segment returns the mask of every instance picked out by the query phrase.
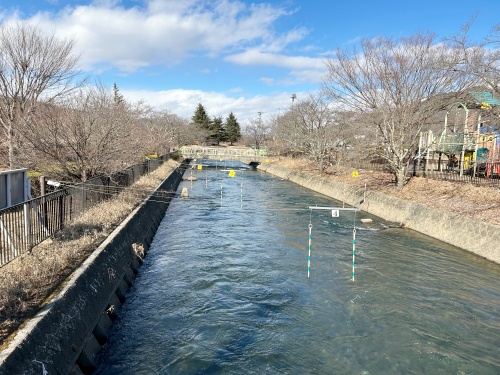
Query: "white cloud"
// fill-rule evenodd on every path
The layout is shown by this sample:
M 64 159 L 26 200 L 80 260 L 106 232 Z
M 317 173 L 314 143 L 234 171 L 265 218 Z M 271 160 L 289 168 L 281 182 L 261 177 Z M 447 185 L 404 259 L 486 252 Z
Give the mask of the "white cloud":
M 276 32 L 276 20 L 293 12 L 272 2 L 264 3 L 246 3 L 236 0 L 139 0 L 131 2 L 137 5 L 124 7 L 125 2 L 118 0 L 95 0 L 85 5 L 67 5 L 56 12 L 40 11 L 26 20 L 18 13 L 0 12 L 0 22 L 12 22 L 25 21 L 37 25 L 41 30 L 76 40 L 76 52 L 80 57 L 80 68 L 96 75 L 121 77 L 134 79 L 142 74 L 127 74 L 135 72 L 158 76 L 158 81 L 164 81 L 161 87 L 169 87 L 167 67 L 186 62 L 186 80 L 194 72 L 203 73 L 209 83 L 212 73 L 219 73 L 220 81 L 234 79 L 234 88 L 221 93 L 197 90 L 176 89 L 163 91 L 146 90 L 136 91 L 121 89 L 123 95 L 130 101 L 142 100 L 158 109 L 167 109 L 183 117 L 190 118 L 198 103 L 202 103 L 211 116 L 227 116 L 232 110 L 242 124 L 263 111 L 263 118 L 284 108 L 289 108 L 291 92 L 246 96 L 241 93 L 248 92 L 249 80 L 239 81 L 239 73 L 243 77 L 245 70 L 229 69 L 226 77 L 221 71 L 230 63 L 236 65 L 276 67 L 283 69 L 283 78 L 263 71 L 260 81 L 270 87 L 285 84 L 317 82 L 325 66 L 320 58 L 301 56 L 287 56 L 285 51 L 292 44 L 298 44 L 309 31 L 303 28 L 297 28 L 283 32 Z M 200 81 L 199 88 L 209 84 L 200 76 L 196 76 Z M 226 56 L 222 69 L 216 58 Z M 128 86 L 138 88 L 139 82 Z M 203 58 L 213 58 L 205 64 Z M 256 88 L 252 87 L 251 91 L 256 93 Z
M 224 60 L 242 65 L 268 65 L 286 68 L 299 69 L 316 69 L 320 70 L 324 69 L 324 63 L 322 58 L 318 58 L 303 56 L 292 56 L 281 54 L 260 52 L 260 50 L 255 48 L 256 49 L 250 49 L 244 52 L 227 56 Z
M 261 77 L 260 81 L 268 85 L 274 85 L 283 84 L 288 85 L 300 83 L 320 83 L 322 78 L 326 71 L 326 68 L 323 57 L 291 56 L 282 54 L 268 53 L 264 53 L 257 49 L 250 49 L 245 52 L 228 56 L 225 59 L 230 62 L 242 65 L 269 66 L 273 66 L 291 70 L 285 79 L 279 79 L 267 77 Z
M 226 0 L 208 1 L 180 0 L 154 0 L 145 2 L 146 6 L 125 8 L 117 0 L 101 0 L 87 5 L 67 6 L 57 13 L 40 12 L 27 20 L 50 32 L 54 31 L 61 36 L 75 38 L 83 67 L 89 70 L 95 66 L 114 66 L 123 71 L 133 71 L 152 65 L 160 65 L 171 66 L 194 54 L 205 54 L 209 56 L 215 56 L 225 52 L 233 51 L 266 41 L 271 49 L 277 49 L 288 43 L 299 40 L 306 31 L 300 30 L 293 30 L 282 35 L 276 35 L 273 29 L 275 20 L 287 14 L 286 9 L 268 4 L 255 4 L 247 5 L 241 2 Z M 18 14 L 11 14 L 11 20 L 18 20 Z
M 258 115 L 257 112 L 263 112 L 262 117 L 264 120 L 275 114 L 288 110 L 291 104 L 291 93 L 283 92 L 267 95 L 258 95 L 250 97 L 239 96 L 235 97 L 216 92 L 207 92 L 199 90 L 190 90 L 177 89 L 173 90 L 157 91 L 136 90 L 122 90 L 121 92 L 128 101 L 134 102 L 143 101 L 160 110 L 166 109 L 174 113 L 183 118 L 190 119 L 199 103 L 203 104 L 209 115 L 210 116 L 222 116 L 224 119 L 231 111 L 235 114 L 241 126 L 245 126 L 251 119 L 255 119 Z M 299 98 L 308 95 L 305 93 L 296 93 Z

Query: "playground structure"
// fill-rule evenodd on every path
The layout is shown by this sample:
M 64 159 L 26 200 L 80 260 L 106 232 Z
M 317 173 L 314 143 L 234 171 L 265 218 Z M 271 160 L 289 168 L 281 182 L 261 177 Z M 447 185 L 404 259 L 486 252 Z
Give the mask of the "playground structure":
M 417 157 L 418 165 L 423 165 L 424 173 L 428 171 L 451 172 L 458 173 L 460 177 L 467 175 L 472 177 L 499 178 L 500 174 L 500 125 L 493 123 L 491 112 L 494 108 L 500 106 L 500 102 L 489 92 L 471 92 L 469 96 L 472 100 L 466 104 L 458 103 L 445 113 L 444 127 L 441 133 L 436 134 L 431 130 L 420 134 L 418 153 Z M 449 120 L 451 116 L 455 116 L 452 124 Z

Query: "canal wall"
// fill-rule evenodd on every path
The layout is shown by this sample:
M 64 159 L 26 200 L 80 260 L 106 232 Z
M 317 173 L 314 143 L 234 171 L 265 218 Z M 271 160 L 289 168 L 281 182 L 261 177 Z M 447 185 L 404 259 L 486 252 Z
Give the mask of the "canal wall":
M 29 374 L 74 374 L 91 373 L 94 369 L 96 355 L 107 338 L 107 333 L 119 308 L 124 301 L 126 292 L 131 285 L 140 265 L 142 252 L 147 250 L 168 207 L 171 198 L 153 194 L 133 211 L 72 275 L 63 288 L 47 305 L 18 332 L 7 348 L 0 352 L 0 375 Z M 185 168 L 184 163 L 169 175 L 155 190 L 176 191 Z
M 283 167 L 267 164 L 260 164 L 258 169 L 295 183 L 314 191 L 359 208 L 363 211 L 401 225 L 468 251 L 500 264 L 500 247 L 498 243 L 500 236 L 500 227 L 495 225 L 466 218 L 458 214 L 437 209 L 384 194 L 379 192 L 369 191 L 365 193 L 363 188 L 337 182 L 291 170 Z

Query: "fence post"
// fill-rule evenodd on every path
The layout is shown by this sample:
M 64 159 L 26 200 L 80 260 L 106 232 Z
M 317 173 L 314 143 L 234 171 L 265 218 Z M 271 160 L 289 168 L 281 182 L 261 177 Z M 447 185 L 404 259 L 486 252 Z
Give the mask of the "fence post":
M 23 207 L 24 217 L 24 230 L 25 244 L 27 245 L 26 250 L 30 250 L 32 246 L 30 245 L 32 244 L 31 237 L 31 208 L 29 203 L 24 203 Z M 17 256 L 20 254 L 14 254 Z
M 430 129 L 428 133 L 426 152 L 426 157 L 424 163 L 424 177 L 428 178 L 427 177 L 428 168 L 428 164 L 430 157 L 430 148 L 434 141 L 433 133 Z
M 45 176 L 40 176 L 39 180 L 40 184 L 41 206 L 40 204 L 41 209 L 42 225 L 46 227 L 47 227 L 48 223 L 47 222 L 47 205 L 45 196 L 46 192 L 45 187 Z
M 59 224 L 57 229 L 59 230 L 63 227 L 64 219 L 64 214 L 63 216 L 64 211 L 63 207 L 64 203 L 64 196 L 62 193 L 59 198 Z
M 70 223 L 73 218 L 73 199 L 72 199 L 73 197 L 71 193 L 69 195 L 69 222 L 70 220 Z

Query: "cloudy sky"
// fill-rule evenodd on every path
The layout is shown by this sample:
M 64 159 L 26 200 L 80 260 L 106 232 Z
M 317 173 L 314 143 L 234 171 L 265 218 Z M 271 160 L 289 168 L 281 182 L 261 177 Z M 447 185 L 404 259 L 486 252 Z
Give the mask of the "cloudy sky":
M 116 83 L 124 97 L 131 101 L 142 100 L 159 109 L 167 109 L 185 118 L 190 118 L 199 102 L 203 104 L 211 116 L 226 116 L 232 111 L 243 126 L 260 112 L 266 117 L 290 107 L 292 94 L 303 97 L 319 88 L 325 69 L 324 60 L 333 50 L 350 46 L 365 38 L 372 38 L 379 35 L 397 37 L 421 31 L 435 32 L 438 39 L 455 33 L 468 21 L 476 17 L 471 33 L 478 39 L 485 36 L 500 19 L 500 0 L 483 0 L 476 2 L 468 0 L 421 0 L 417 1 L 375 0 L 342 1 L 334 0 L 238 0 L 68 0 L 0 0 L 0 24 L 11 22 L 32 22 L 43 30 L 76 40 L 76 53 L 80 55 L 80 67 L 86 74 L 111 86 Z

